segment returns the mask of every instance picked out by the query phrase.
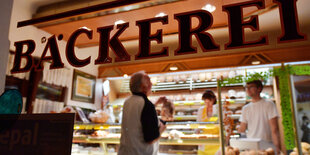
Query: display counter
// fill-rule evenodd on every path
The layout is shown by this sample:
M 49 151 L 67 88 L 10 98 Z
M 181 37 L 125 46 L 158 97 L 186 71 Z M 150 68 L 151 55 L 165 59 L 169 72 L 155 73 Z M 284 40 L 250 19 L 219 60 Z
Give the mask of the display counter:
M 198 145 L 220 145 L 219 130 L 219 126 L 218 122 L 167 122 L 167 130 L 163 133 L 159 142 L 160 146 L 160 152 L 165 153 L 188 152 L 196 154 L 197 153 Z M 110 153 L 117 152 L 119 146 L 120 140 L 121 124 L 92 124 L 94 123 L 86 124 L 81 124 L 77 123 L 74 127 L 73 143 L 77 144 L 81 144 L 85 146 L 95 144 L 98 146 L 103 153 Z M 77 152 L 76 150 L 72 152 Z

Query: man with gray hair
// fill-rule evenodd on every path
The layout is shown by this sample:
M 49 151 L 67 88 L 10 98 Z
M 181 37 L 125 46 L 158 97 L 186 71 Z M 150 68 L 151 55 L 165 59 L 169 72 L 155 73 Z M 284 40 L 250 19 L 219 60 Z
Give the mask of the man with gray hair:
M 159 144 L 158 141 L 162 132 L 166 129 L 166 126 L 158 120 L 156 111 L 155 107 L 151 101 L 149 101 L 147 97 L 151 92 L 152 82 L 151 84 L 150 78 L 144 71 L 140 71 L 135 73 L 131 76 L 130 83 L 130 88 L 132 95 L 125 102 L 123 108 L 123 112 L 121 130 L 121 134 L 120 147 L 118 155 L 157 155 L 158 153 Z M 156 103 L 156 104 L 161 103 L 167 99 L 164 97 L 160 97 Z

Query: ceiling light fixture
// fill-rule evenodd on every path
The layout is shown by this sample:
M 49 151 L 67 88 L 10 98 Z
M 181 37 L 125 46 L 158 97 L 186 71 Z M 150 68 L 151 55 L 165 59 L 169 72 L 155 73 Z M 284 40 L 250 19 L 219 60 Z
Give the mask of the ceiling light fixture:
M 169 68 L 171 71 L 175 71 L 178 70 L 178 67 L 176 66 L 172 66 Z
M 126 23 L 126 22 L 122 20 L 119 20 L 115 22 L 114 25 L 117 26 L 115 25 Z
M 256 65 L 260 64 L 260 61 L 256 60 L 258 61 L 252 61 L 251 63 L 252 65 Z
M 128 75 L 126 74 L 123 75 L 124 78 L 128 78 Z
M 210 12 L 210 13 L 215 11 L 216 9 L 216 7 L 215 6 L 210 4 L 206 4 L 203 8 L 202 6 L 202 9 Z
M 163 12 L 161 12 L 156 15 L 154 16 L 157 17 L 162 17 L 168 15 Z

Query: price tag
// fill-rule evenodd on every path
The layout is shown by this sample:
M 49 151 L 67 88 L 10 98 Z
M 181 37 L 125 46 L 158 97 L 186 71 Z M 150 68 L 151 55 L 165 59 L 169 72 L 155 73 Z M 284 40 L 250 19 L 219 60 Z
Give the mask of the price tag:
M 175 117 L 175 120 L 182 120 L 182 117 Z
M 233 104 L 237 101 L 234 100 L 230 100 L 229 103 Z
M 209 120 L 209 121 L 214 122 L 218 120 L 218 117 L 211 117 Z
M 74 129 L 77 130 L 85 129 L 87 127 L 84 125 L 74 125 Z
M 196 103 L 192 102 L 188 102 L 184 103 L 184 105 L 194 105 Z
M 96 130 L 102 130 L 109 129 L 109 126 L 107 125 L 97 125 L 93 128 Z
M 191 129 L 197 129 L 199 126 L 199 124 L 190 124 Z

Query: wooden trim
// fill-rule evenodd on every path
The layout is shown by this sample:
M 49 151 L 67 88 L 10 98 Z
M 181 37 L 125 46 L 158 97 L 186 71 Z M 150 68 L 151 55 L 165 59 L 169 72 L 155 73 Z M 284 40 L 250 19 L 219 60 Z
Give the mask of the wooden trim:
M 310 53 L 305 51 L 310 51 L 310 46 L 298 46 L 300 47 L 283 48 L 279 49 L 275 49 L 253 52 L 255 51 L 220 55 L 216 55 L 194 58 L 183 59 L 173 60 L 166 60 L 154 62 L 143 62 L 134 64 L 111 64 L 108 66 L 103 65 L 98 67 L 98 77 L 101 78 L 108 77 L 112 77 L 116 75 L 108 75 L 110 71 L 121 70 L 123 71 L 123 74 L 131 74 L 140 68 L 144 70 L 148 73 L 156 73 L 171 72 L 167 68 L 172 64 L 176 64 L 179 66 L 187 66 L 185 67 L 179 67 L 179 71 L 186 71 L 193 70 L 218 68 L 229 67 L 234 67 L 251 65 L 251 58 L 256 58 L 264 59 L 264 61 L 261 60 L 261 64 L 267 64 L 287 62 L 300 61 L 306 61 L 310 60 Z M 121 74 L 117 76 L 122 76 Z
M 111 2 L 96 5 L 79 9 L 74 10 L 60 13 L 43 17 L 36 18 L 34 19 L 26 20 L 18 22 L 17 26 L 18 28 L 21 27 L 46 22 L 59 19 L 65 18 L 78 15 L 94 12 L 110 8 L 118 7 L 122 6 L 136 3 L 141 2 L 148 1 L 146 0 L 119 0 Z

